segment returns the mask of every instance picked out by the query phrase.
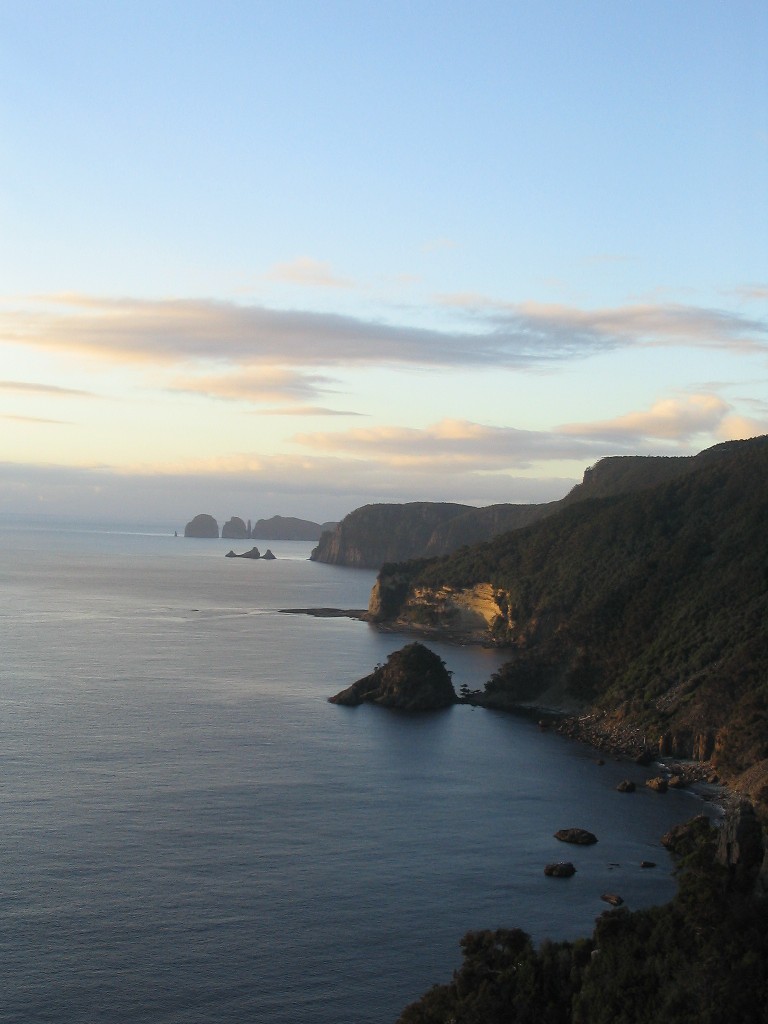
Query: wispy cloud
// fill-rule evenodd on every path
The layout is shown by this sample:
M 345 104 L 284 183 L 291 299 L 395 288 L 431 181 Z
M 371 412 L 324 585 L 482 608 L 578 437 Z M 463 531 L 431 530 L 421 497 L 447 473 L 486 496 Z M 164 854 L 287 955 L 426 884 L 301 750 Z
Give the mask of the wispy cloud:
M 316 260 L 309 257 L 300 257 L 293 261 L 275 265 L 266 275 L 269 279 L 287 283 L 320 288 L 338 288 L 345 289 L 354 288 L 355 284 L 352 280 L 335 274 L 328 263 Z
M 125 362 L 157 365 L 302 366 L 308 367 L 389 366 L 534 368 L 623 348 L 642 346 L 714 347 L 741 352 L 768 351 L 768 322 L 729 311 L 674 305 L 642 305 L 600 310 L 528 303 L 513 306 L 472 295 L 444 296 L 441 303 L 466 320 L 469 329 L 433 329 L 338 314 L 276 309 L 208 300 L 164 300 L 110 299 L 65 294 L 0 312 L 0 337 L 10 342 L 66 352 L 74 351 Z
M 48 397 L 99 397 L 92 392 L 84 390 L 68 388 L 55 385 L 48 385 L 40 383 L 2 380 L 0 384 L 0 391 L 19 393 L 27 396 L 36 394 Z
M 329 391 L 330 378 L 321 375 L 302 373 L 294 369 L 271 366 L 245 368 L 235 373 L 196 375 L 176 378 L 171 389 L 218 399 L 261 404 L 295 402 L 314 398 L 319 393 Z
M 741 298 L 746 300 L 763 301 L 768 299 L 768 284 L 756 285 L 745 286 L 735 289 L 733 293 Z
M 595 351 L 640 346 L 679 346 L 768 352 L 768 321 L 744 316 L 733 311 L 675 304 L 643 304 L 605 309 L 585 310 L 563 305 L 534 303 L 508 304 L 480 295 L 455 294 L 442 296 L 440 300 L 444 305 L 463 310 L 484 323 L 496 323 L 499 333 L 521 334 L 553 351 L 561 345 L 563 353 L 586 354 Z
M 425 242 L 422 246 L 422 251 L 427 253 L 452 250 L 458 248 L 458 244 L 455 240 L 445 237 L 436 237 Z
M 23 423 L 32 424 L 66 426 L 72 425 L 72 421 L 49 418 L 12 414 L 0 414 L 1 419 L 15 421 Z
M 373 459 L 389 466 L 420 471 L 434 468 L 444 472 L 461 468 L 474 472 L 493 470 L 524 470 L 541 461 L 581 460 L 585 463 L 616 450 L 600 439 L 582 438 L 553 432 L 521 430 L 480 424 L 465 420 L 445 419 L 426 428 L 385 427 L 355 428 L 345 431 L 295 434 L 292 441 L 316 452 Z
M 368 414 L 351 410 L 335 409 L 318 406 L 279 406 L 266 409 L 255 409 L 251 411 L 253 415 L 263 416 L 308 417 L 364 417 Z

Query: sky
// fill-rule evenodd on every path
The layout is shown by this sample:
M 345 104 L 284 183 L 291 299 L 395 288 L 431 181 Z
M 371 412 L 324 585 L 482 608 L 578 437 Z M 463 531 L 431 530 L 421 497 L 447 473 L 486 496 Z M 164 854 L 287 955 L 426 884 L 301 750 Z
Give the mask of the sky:
M 607 455 L 689 455 L 722 441 L 768 434 L 768 6 L 763 0 L 248 0 L 0 0 L 0 512 L 184 523 L 198 512 L 255 519 L 280 514 L 326 522 L 369 502 L 452 501 L 474 505 L 551 501 L 565 495 L 588 467 Z

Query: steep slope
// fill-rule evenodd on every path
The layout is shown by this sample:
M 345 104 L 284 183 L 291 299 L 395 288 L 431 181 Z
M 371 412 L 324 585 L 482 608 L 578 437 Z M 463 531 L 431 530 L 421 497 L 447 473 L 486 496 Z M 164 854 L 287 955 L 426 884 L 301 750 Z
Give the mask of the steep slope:
M 686 475 L 725 456 L 729 447 L 725 443 L 691 457 L 620 456 L 604 458 L 584 472 L 583 481 L 560 500 L 544 504 L 498 504 L 481 508 L 457 504 L 424 502 L 368 505 L 353 511 L 332 531 L 323 534 L 311 556 L 312 560 L 359 567 L 377 568 L 385 562 L 446 555 L 464 546 L 481 543 L 510 530 L 522 528 L 556 513 L 567 506 L 593 498 L 637 492 Z
M 372 619 L 400 626 L 458 632 L 512 646 L 510 662 L 487 683 L 480 703 L 507 708 L 527 701 L 585 708 L 601 716 L 604 728 L 618 728 L 666 754 L 712 759 L 732 778 L 740 775 L 759 801 L 768 797 L 768 731 L 768 437 L 720 446 L 691 462 L 691 470 L 666 483 L 628 495 L 582 500 L 565 506 L 545 520 L 445 558 L 382 567 L 369 607 Z M 766 772 L 754 770 L 763 761 Z
M 258 519 L 251 528 L 250 537 L 266 540 L 298 540 L 311 541 L 318 540 L 324 530 L 329 524 L 320 525 L 314 522 L 292 517 L 287 517 L 276 515 L 268 519 Z M 330 525 L 335 528 L 335 523 Z
M 377 568 L 387 561 L 417 557 L 426 549 L 435 530 L 453 518 L 470 510 L 471 506 L 449 503 L 416 502 L 405 504 L 375 504 L 363 506 L 346 516 L 333 532 L 324 532 L 317 547 L 311 553 L 311 560 L 364 568 Z

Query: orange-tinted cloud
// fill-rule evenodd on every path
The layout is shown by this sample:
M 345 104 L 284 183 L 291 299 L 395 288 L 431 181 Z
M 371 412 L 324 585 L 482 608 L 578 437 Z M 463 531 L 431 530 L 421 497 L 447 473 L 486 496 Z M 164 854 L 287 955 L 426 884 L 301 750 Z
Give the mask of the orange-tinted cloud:
M 701 394 L 659 400 L 648 410 L 627 413 L 608 420 L 567 424 L 559 428 L 563 433 L 583 437 L 599 437 L 626 444 L 649 439 L 684 442 L 701 433 L 719 433 L 732 407 L 721 398 L 712 394 Z

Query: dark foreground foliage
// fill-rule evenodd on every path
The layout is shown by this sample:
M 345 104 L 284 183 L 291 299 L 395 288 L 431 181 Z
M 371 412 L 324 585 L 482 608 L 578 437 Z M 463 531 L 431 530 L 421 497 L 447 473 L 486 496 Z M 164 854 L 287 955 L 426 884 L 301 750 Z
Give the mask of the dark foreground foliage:
M 591 939 L 560 943 L 544 942 L 537 950 L 524 932 L 516 929 L 467 933 L 462 941 L 463 963 L 449 984 L 436 986 L 404 1011 L 397 1024 L 660 1024 L 768 1024 L 768 905 L 765 899 L 734 890 L 725 869 L 715 863 L 713 838 L 707 836 L 692 842 L 679 870 L 679 892 L 669 905 L 633 912 L 620 908 L 601 915 Z

